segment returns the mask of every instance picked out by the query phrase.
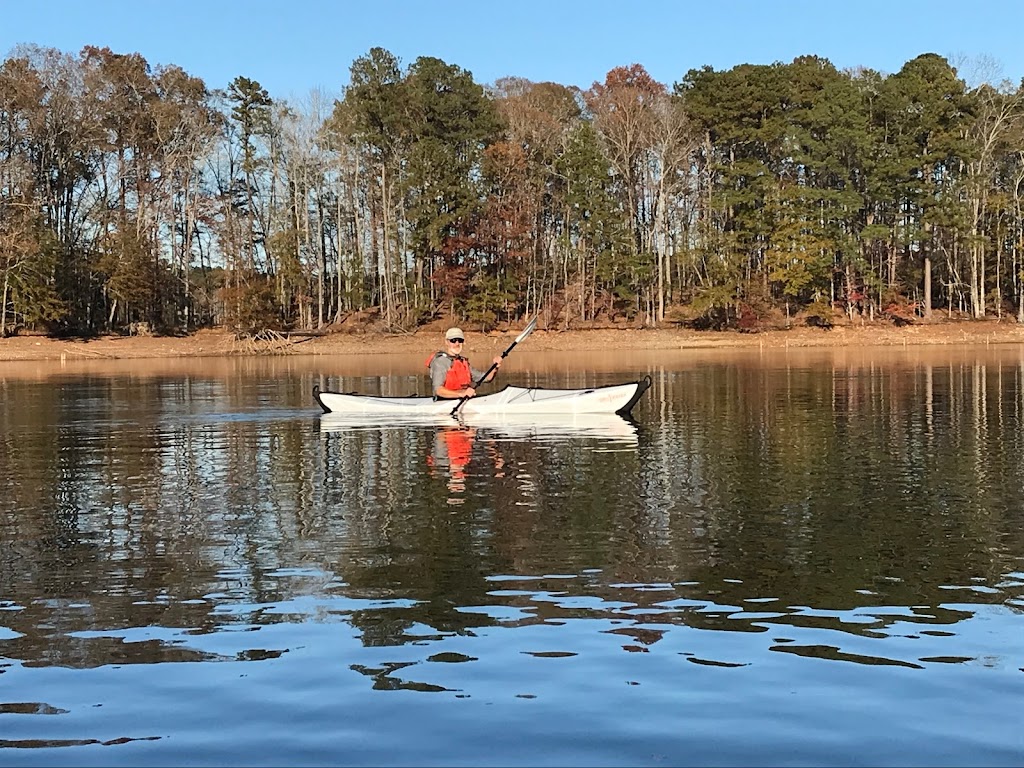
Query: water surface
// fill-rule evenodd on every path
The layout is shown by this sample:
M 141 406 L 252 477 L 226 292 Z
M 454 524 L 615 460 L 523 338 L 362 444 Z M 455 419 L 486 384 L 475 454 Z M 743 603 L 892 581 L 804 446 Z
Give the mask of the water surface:
M 629 419 L 576 423 L 352 423 L 320 416 L 311 387 L 395 395 L 426 391 L 421 359 L 398 356 L 5 364 L 0 381 L 0 765 L 524 764 L 531 765 L 1019 765 L 1024 762 L 1024 503 L 1024 352 L 1017 346 L 979 349 L 731 351 L 545 355 L 518 350 L 503 369 L 504 381 L 555 387 L 593 386 L 651 375 L 654 384 Z

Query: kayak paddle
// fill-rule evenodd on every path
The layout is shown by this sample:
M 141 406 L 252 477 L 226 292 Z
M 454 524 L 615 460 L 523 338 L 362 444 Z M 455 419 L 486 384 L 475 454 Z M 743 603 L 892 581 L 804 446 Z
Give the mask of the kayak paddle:
M 536 326 L 539 316 L 535 316 L 531 322 L 526 327 L 516 338 L 509 347 L 502 352 L 501 357 L 503 359 L 508 355 L 517 344 L 524 340 L 532 333 Z M 497 362 L 493 362 L 490 367 L 477 382 L 473 386 L 473 390 L 482 385 L 490 374 L 497 368 Z M 469 397 L 461 397 L 450 413 L 452 417 L 456 417 L 460 409 Z

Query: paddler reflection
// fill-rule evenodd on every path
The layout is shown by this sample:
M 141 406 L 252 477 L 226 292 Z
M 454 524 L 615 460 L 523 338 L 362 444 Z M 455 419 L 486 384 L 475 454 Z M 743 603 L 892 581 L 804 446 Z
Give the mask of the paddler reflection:
M 475 429 L 461 424 L 441 427 L 436 431 L 433 452 L 427 458 L 427 462 L 433 476 L 438 476 L 439 472 L 446 470 L 448 475 L 447 488 L 452 495 L 447 500 L 449 505 L 458 505 L 464 502 L 462 495 L 465 491 L 468 468 L 473 456 L 477 433 Z M 496 471 L 496 477 L 503 476 L 504 461 L 491 440 L 487 440 L 485 450 Z
M 428 464 L 436 477 L 437 470 L 447 470 L 448 476 L 447 488 L 452 495 L 448 499 L 449 504 L 462 504 L 464 500 L 461 495 L 465 490 L 466 469 L 471 459 L 476 430 L 460 425 L 440 427 L 436 432 L 433 453 L 428 456 Z

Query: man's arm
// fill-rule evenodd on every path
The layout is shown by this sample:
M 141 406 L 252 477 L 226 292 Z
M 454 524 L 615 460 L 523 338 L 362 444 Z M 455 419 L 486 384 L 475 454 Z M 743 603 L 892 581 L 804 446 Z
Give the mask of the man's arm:
M 485 383 L 493 380 L 502 363 L 502 358 L 500 355 L 493 358 L 494 367 L 484 380 Z M 484 372 L 471 368 L 471 371 L 474 381 L 479 381 L 484 374 Z
M 476 390 L 470 386 L 462 390 L 452 390 L 442 385 L 435 388 L 434 392 L 437 397 L 443 399 L 460 399 L 464 397 L 472 397 L 476 395 Z

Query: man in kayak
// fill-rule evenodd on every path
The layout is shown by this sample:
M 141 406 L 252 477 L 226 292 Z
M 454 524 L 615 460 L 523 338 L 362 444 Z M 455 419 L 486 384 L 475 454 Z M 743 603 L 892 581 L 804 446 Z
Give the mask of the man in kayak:
M 465 336 L 461 328 L 451 327 L 445 333 L 445 350 L 436 352 L 428 362 L 428 366 L 432 391 L 435 399 L 457 399 L 476 396 L 476 391 L 472 385 L 483 377 L 484 373 L 471 367 L 469 362 L 462 354 Z M 489 372 L 484 381 L 492 381 L 502 361 L 501 355 L 494 357 L 495 368 Z

